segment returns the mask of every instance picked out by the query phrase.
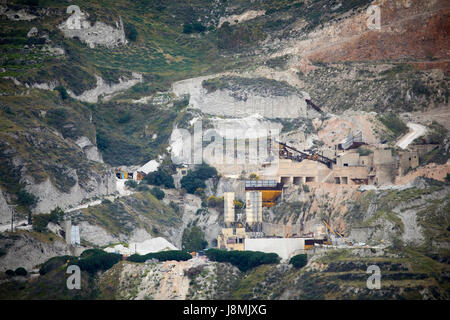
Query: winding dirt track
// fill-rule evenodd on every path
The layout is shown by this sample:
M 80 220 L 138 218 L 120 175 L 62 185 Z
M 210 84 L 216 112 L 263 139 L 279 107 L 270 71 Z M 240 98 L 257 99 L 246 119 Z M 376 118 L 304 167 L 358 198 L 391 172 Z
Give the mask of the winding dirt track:
M 410 131 L 399 140 L 396 144 L 396 146 L 400 147 L 402 149 L 406 149 L 409 144 L 417 138 L 421 136 L 425 135 L 426 131 L 427 131 L 426 127 L 425 127 L 421 125 L 410 122 L 406 125 L 410 128 Z

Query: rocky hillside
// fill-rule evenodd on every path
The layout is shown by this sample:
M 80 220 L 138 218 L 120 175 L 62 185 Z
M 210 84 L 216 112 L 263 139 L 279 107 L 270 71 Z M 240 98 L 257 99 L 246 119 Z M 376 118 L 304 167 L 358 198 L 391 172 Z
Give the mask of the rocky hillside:
M 235 191 L 238 199 L 244 200 L 243 181 L 255 167 L 231 168 L 216 165 L 220 175 L 205 182 L 206 187 L 195 195 L 183 191 L 171 155 L 179 155 L 183 143 L 174 128 L 192 130 L 198 121 L 224 138 L 228 128 L 260 134 L 256 129 L 280 131 L 280 139 L 301 149 L 313 149 L 328 155 L 349 132 L 362 131 L 365 141 L 394 149 L 396 139 L 409 130 L 405 123 L 412 121 L 428 128 L 421 141 L 438 146 L 420 158 L 420 166 L 394 181 L 402 185 L 375 189 L 311 183 L 308 187 L 290 187 L 276 207 L 264 210 L 264 219 L 274 231 L 283 224 L 299 232 L 309 232 L 322 218 L 356 242 L 363 242 L 379 249 L 320 253 L 299 271 L 286 264 L 266 265 L 244 273 L 223 263 L 193 261 L 144 264 L 122 262 L 98 276 L 82 275 L 91 288 L 78 296 L 61 289 L 47 296 L 39 287 L 52 288 L 65 275 L 62 267 L 46 275 L 33 274 L 25 279 L 0 276 L 0 297 L 30 298 L 109 298 L 122 299 L 301 298 L 448 298 L 449 206 L 448 166 L 450 142 L 448 37 L 450 4 L 446 1 L 362 0 L 216 0 L 156 0 L 79 1 L 9 0 L 0 2 L 0 227 L 0 271 L 24 266 L 29 272 L 53 256 L 72 253 L 62 240 L 62 222 L 47 232 L 35 232 L 25 223 L 60 206 L 65 212 L 65 218 L 80 226 L 83 249 L 139 242 L 155 237 L 163 237 L 181 249 L 183 230 L 197 225 L 201 229 L 209 246 L 214 246 L 224 218 L 219 198 L 227 191 Z M 115 178 L 114 169 L 135 170 L 152 160 L 175 179 L 175 189 L 161 187 L 166 197 L 158 200 L 147 186 L 126 187 Z M 375 262 L 385 266 L 389 287 L 375 294 L 362 288 L 366 265 Z M 379 7 L 381 16 L 380 29 L 369 28 L 367 10 L 371 4 Z M 7 233 L 12 215 L 24 230 Z

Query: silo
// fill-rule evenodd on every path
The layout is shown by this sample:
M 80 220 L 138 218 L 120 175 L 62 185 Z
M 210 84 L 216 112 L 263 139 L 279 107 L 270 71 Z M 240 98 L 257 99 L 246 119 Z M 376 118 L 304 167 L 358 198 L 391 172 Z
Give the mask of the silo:
M 247 192 L 246 193 L 246 220 L 247 224 L 251 225 L 260 222 L 262 222 L 262 192 L 258 191 L 249 191 Z
M 235 209 L 234 205 L 235 193 L 233 192 L 225 192 L 224 195 L 224 215 L 225 225 L 229 225 L 236 221 L 235 220 Z

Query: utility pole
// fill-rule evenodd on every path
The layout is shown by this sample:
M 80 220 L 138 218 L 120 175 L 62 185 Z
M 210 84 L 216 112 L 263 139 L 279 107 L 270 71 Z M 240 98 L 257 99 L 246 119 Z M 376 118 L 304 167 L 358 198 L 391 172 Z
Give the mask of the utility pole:
M 11 209 L 11 232 L 15 231 L 14 230 L 14 214 L 15 210 L 14 208 L 18 205 L 8 205 Z

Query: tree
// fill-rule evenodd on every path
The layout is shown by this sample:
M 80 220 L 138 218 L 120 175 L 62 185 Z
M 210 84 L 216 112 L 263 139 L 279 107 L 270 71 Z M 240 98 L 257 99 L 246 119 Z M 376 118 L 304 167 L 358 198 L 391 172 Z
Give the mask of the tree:
M 198 188 L 205 189 L 206 187 L 205 181 L 210 178 L 217 176 L 217 170 L 213 167 L 212 167 L 207 164 L 201 164 L 196 167 L 195 170 L 189 170 L 187 175 L 182 178 L 180 182 L 182 187 L 190 194 L 194 194 Z
M 156 187 L 155 187 L 150 190 L 151 194 L 155 196 L 158 200 L 162 200 L 165 196 L 164 190 L 163 192 L 160 188 Z
M 32 219 L 32 227 L 34 231 L 43 233 L 48 231 L 47 227 L 49 220 L 49 215 L 45 214 L 38 214 L 40 215 L 35 215 Z
M 57 207 L 50 212 L 49 221 L 54 223 L 56 224 L 60 223 L 63 219 L 64 215 L 64 211 L 59 207 Z
M 289 263 L 293 265 L 296 269 L 304 267 L 307 263 L 307 255 L 305 254 L 300 254 L 295 256 L 294 256 L 290 259 Z
M 205 235 L 203 231 L 197 226 L 194 226 L 189 229 L 185 228 L 183 233 L 182 240 L 182 245 L 187 252 L 195 251 L 199 251 L 205 248 L 208 244 L 206 240 L 205 239 Z
M 263 264 L 274 264 L 279 263 L 280 259 L 276 253 L 267 253 L 256 251 L 228 251 L 216 249 L 209 249 L 206 251 L 206 255 L 210 260 L 220 262 L 228 262 L 239 268 L 243 272 Z
M 17 268 L 15 271 L 15 275 L 20 276 L 26 276 L 27 274 L 27 272 L 25 268 L 21 267 Z
M 37 197 L 23 189 L 21 189 L 17 194 L 17 201 L 19 205 L 24 205 L 22 206 L 28 207 L 28 224 L 31 224 L 32 222 L 31 209 L 36 205 L 38 201 L 38 197 Z
M 190 24 L 184 24 L 183 27 L 183 33 L 188 34 L 192 33 L 193 29 L 192 25 Z
M 150 173 L 145 176 L 143 180 L 146 183 L 152 185 L 160 186 L 164 186 L 166 188 L 175 188 L 173 177 L 168 173 L 162 169 L 157 169 L 159 170 Z
M 64 86 L 58 86 L 54 88 L 56 89 L 54 90 L 57 90 L 59 92 L 61 99 L 65 100 L 69 98 L 70 97 L 67 91 Z
M 130 23 L 126 23 L 124 27 L 125 27 L 124 29 L 126 37 L 131 41 L 134 42 L 137 40 L 137 31 L 134 25 Z

